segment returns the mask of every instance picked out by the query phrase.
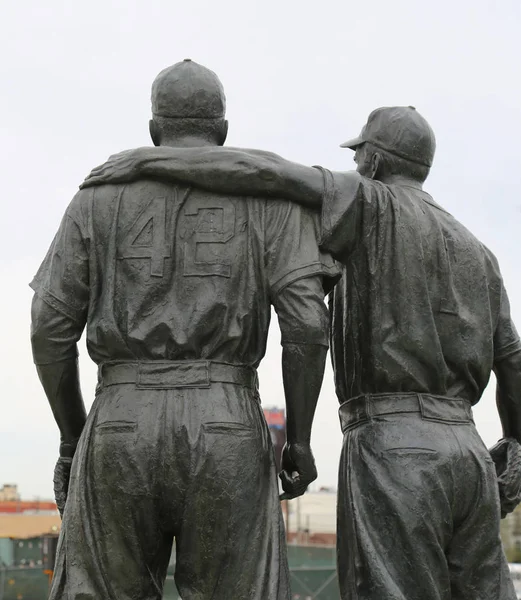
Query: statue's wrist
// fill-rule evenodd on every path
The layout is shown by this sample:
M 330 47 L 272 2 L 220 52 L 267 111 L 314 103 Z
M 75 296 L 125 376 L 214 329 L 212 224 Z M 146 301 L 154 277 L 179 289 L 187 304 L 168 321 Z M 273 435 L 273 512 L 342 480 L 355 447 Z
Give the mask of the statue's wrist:
M 78 439 L 74 441 L 61 441 L 59 450 L 59 454 L 61 458 L 68 458 L 73 459 L 78 443 Z

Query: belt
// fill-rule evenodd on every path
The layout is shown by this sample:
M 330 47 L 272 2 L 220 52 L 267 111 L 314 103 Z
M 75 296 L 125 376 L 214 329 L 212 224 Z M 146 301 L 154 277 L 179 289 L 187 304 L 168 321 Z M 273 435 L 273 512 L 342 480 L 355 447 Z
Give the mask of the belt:
M 405 413 L 419 413 L 423 419 L 448 424 L 462 424 L 473 422 L 471 405 L 468 401 L 458 398 L 419 393 L 399 393 L 397 394 L 368 394 L 354 397 L 341 404 L 339 410 L 339 416 L 343 432 L 369 421 L 374 417 Z
M 134 384 L 137 389 L 168 389 L 191 388 L 210 388 L 211 383 L 218 382 L 235 384 L 254 389 L 258 387 L 257 371 L 253 367 L 241 366 L 218 362 L 201 360 L 194 361 L 153 361 L 131 362 L 106 362 L 99 365 L 98 376 L 101 386 L 107 386 L 125 384 Z

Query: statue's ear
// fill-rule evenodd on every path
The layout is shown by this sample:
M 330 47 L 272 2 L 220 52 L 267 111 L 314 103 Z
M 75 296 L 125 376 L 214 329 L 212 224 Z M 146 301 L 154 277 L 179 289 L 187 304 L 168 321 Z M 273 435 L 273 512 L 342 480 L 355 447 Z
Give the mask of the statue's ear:
M 369 172 L 367 176 L 371 179 L 376 179 L 377 174 L 380 167 L 382 158 L 380 153 L 376 152 L 372 155 L 371 160 L 371 171 Z
M 220 134 L 220 138 L 218 141 L 218 145 L 220 146 L 224 145 L 225 142 L 227 137 L 228 131 L 228 121 L 224 119 L 222 129 Z
M 159 127 L 158 129 L 157 123 L 153 120 L 155 119 L 151 119 L 149 122 L 149 130 L 152 141 L 153 142 L 155 146 L 160 146 L 161 137 Z

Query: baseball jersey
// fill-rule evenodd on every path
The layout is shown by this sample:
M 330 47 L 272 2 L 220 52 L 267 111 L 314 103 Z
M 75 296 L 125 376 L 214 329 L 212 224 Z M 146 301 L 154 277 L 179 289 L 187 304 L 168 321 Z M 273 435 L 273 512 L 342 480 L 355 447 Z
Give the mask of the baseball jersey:
M 343 263 L 343 275 L 331 298 L 331 349 L 335 372 L 337 392 L 340 402 L 364 393 L 424 392 L 465 399 L 474 404 L 479 400 L 488 382 L 492 368 L 497 361 L 521 350 L 520 340 L 510 316 L 509 304 L 496 258 L 468 230 L 421 189 L 400 185 L 388 185 L 361 177 L 358 173 L 332 173 L 323 169 L 326 184 L 323 201 L 322 226 L 322 247 Z
M 87 345 L 91 358 L 97 363 L 109 360 L 184 360 L 205 359 L 257 366 L 265 352 L 271 309 L 285 288 L 298 282 L 304 299 L 323 302 L 323 297 L 339 276 L 339 270 L 332 258 L 318 249 L 319 221 L 310 211 L 285 201 L 226 197 L 194 188 L 157 181 L 143 180 L 125 185 L 108 185 L 81 190 L 68 207 L 57 234 L 31 286 L 42 300 L 82 328 L 87 324 Z M 317 286 L 305 283 L 317 277 L 324 282 L 317 295 Z M 327 344 L 327 326 L 322 339 L 316 339 L 313 343 Z

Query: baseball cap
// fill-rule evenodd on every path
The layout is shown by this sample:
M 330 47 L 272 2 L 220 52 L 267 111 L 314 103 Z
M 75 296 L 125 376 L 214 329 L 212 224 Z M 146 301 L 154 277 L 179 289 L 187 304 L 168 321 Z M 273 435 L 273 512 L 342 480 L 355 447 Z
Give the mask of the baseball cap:
M 430 167 L 433 161 L 436 145 L 434 133 L 427 121 L 411 106 L 406 107 L 384 107 L 374 110 L 369 116 L 367 122 L 359 136 L 340 145 L 344 147 L 354 149 L 365 142 L 369 142 L 379 148 L 404 159 Z
M 189 59 L 184 60 L 162 70 L 153 82 L 151 98 L 153 115 L 171 118 L 215 118 L 224 117 L 225 113 L 226 101 L 223 87 L 217 75 L 209 69 Z

